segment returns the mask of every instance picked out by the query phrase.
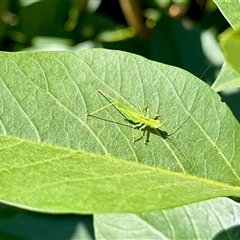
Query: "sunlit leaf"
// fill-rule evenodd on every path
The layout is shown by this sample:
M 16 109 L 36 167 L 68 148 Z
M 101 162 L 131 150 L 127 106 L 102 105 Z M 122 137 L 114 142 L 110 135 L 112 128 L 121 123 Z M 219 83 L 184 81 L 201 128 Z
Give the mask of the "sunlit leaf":
M 99 49 L 75 52 L 47 52 L 1 53 L 0 62 L 0 148 L 0 198 L 2 202 L 39 211 L 84 213 L 99 212 L 135 212 L 165 209 L 220 196 L 239 196 L 240 151 L 239 146 L 239 125 L 227 106 L 221 102 L 219 97 L 211 88 L 189 73 L 180 69 L 154 62 L 129 53 Z M 153 116 L 158 113 L 163 124 L 162 130 L 170 134 L 180 127 L 180 129 L 166 140 L 155 134 L 151 134 L 150 143 L 146 146 L 141 140 L 133 145 L 133 136 L 141 136 L 140 131 L 132 128 L 114 108 L 108 108 L 100 112 L 94 117 L 87 117 L 87 113 L 94 111 L 107 104 L 106 100 L 95 89 L 100 89 L 128 106 L 140 111 L 147 105 Z

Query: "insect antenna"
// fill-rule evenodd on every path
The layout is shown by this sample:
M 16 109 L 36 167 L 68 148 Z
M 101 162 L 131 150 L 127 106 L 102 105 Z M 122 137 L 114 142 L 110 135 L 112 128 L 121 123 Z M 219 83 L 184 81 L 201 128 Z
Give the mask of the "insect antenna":
M 132 127 L 126 124 L 125 124 L 118 122 L 107 119 L 100 117 L 92 115 L 88 115 L 88 116 L 98 119 L 111 123 L 117 124 L 125 127 L 132 128 Z
M 171 136 L 177 132 L 181 127 L 182 129 L 182 125 L 183 127 L 189 119 L 190 117 L 189 115 L 188 117 L 177 129 L 170 134 L 167 133 L 167 137 Z
M 209 69 L 212 65 L 212 63 L 209 64 L 209 65 L 202 74 L 200 78 L 201 79 Z
M 99 90 L 97 90 L 108 102 L 112 105 L 117 112 L 123 116 L 125 120 L 129 121 L 129 119 L 118 109 L 117 108 L 114 104 L 114 102 L 112 102 Z

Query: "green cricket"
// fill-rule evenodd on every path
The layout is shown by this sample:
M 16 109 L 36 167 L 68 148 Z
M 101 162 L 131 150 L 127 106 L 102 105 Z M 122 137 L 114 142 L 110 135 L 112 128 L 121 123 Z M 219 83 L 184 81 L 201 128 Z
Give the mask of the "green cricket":
M 154 118 L 150 118 L 149 115 L 149 110 L 146 106 L 144 109 L 146 112 L 146 116 L 145 116 L 141 113 L 137 112 L 136 110 L 126 106 L 116 99 L 115 99 L 102 91 L 103 90 L 97 90 L 109 103 L 109 104 L 91 113 L 87 114 L 87 116 L 91 116 L 100 111 L 111 106 L 112 106 L 125 118 L 123 119 L 132 125 L 133 125 L 133 128 L 141 131 L 142 135 L 141 137 L 137 139 L 133 139 L 133 143 L 134 143 L 142 139 L 146 136 L 144 143 L 147 144 L 150 140 L 149 141 L 150 135 L 150 133 L 156 134 L 164 139 L 169 139 L 173 144 L 177 149 L 177 147 L 172 141 L 172 140 L 168 138 L 180 129 L 180 128 L 186 121 L 175 131 L 171 134 L 169 134 L 161 129 L 162 125 L 162 124 L 158 119 L 159 115 L 157 114 Z

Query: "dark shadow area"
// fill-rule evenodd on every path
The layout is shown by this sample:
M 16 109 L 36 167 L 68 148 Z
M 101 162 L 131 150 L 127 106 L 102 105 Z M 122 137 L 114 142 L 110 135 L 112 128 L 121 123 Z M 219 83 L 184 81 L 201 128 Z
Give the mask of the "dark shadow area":
M 232 112 L 239 122 L 240 122 L 240 106 L 239 108 L 240 104 L 240 90 L 237 91 L 239 92 L 234 92 L 229 94 L 221 93 L 220 94 L 223 102 L 224 102 L 228 105 Z
M 196 76 L 202 79 L 209 84 L 212 84 L 216 76 L 216 72 L 220 70 L 220 66 L 216 66 L 212 65 L 205 73 L 205 71 L 211 64 L 210 60 L 208 60 L 202 46 L 201 37 L 203 30 L 196 25 L 184 25 L 184 21 L 180 19 L 174 19 L 164 15 L 157 24 L 155 28 L 154 34 L 151 43 L 151 60 L 157 61 L 184 69 L 190 72 Z
M 0 239 L 49 239 L 53 240 L 66 239 L 72 239 L 77 237 L 79 239 L 83 239 L 84 236 L 91 236 L 86 239 L 94 239 L 93 224 L 93 219 L 92 215 L 85 215 L 63 214 L 54 214 L 38 213 L 25 210 L 14 207 L 1 204 L 0 207 Z
M 230 228 L 226 229 L 225 230 L 220 232 L 211 239 L 213 240 L 239 240 L 240 238 L 240 225 L 235 225 Z

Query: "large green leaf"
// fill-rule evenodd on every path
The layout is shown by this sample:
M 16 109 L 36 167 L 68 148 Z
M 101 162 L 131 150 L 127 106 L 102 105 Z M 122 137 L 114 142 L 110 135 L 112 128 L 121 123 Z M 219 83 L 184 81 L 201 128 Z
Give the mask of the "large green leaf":
M 154 62 L 132 54 L 114 51 L 96 49 L 76 52 L 55 52 L 1 53 L 0 64 L 0 129 L 1 133 L 0 144 L 1 148 L 0 159 L 0 198 L 2 202 L 40 211 L 53 212 L 76 212 L 80 213 L 103 212 L 137 212 L 169 208 L 219 196 L 240 195 L 239 182 L 239 138 L 239 125 L 228 108 L 211 88 L 192 75 L 180 69 Z M 136 137 L 141 135 L 138 130 L 133 130 L 123 118 L 113 107 L 103 110 L 92 117 L 87 117 L 87 113 L 91 112 L 107 104 L 106 100 L 95 90 L 100 89 L 123 103 L 140 111 L 144 106 L 148 106 L 152 114 L 159 113 L 163 126 L 163 130 L 170 134 L 181 126 L 180 130 L 165 140 L 156 134 L 151 134 L 150 143 L 145 146 L 142 141 L 133 144 L 133 132 Z
M 97 214 L 94 216 L 95 230 L 95 235 L 96 239 L 163 239 L 239 239 L 240 235 L 239 228 L 240 216 L 240 207 L 238 203 L 226 198 L 219 198 L 206 201 L 172 209 L 154 212 L 138 214 Z

